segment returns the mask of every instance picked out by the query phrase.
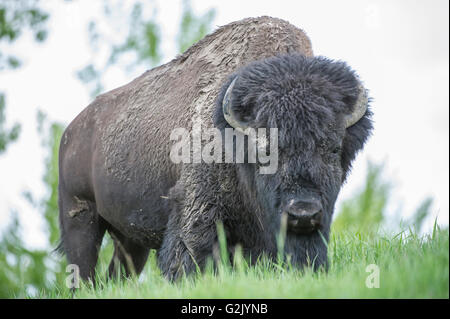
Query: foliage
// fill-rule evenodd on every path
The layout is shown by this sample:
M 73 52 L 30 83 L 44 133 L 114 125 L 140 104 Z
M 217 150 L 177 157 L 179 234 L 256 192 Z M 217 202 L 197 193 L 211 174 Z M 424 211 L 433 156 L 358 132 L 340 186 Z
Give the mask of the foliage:
M 160 46 L 161 38 L 159 26 L 154 21 L 156 17 L 153 17 L 149 20 L 144 20 L 143 15 L 142 3 L 135 3 L 130 14 L 130 25 L 129 32 L 123 44 L 112 46 L 112 51 L 108 62 L 111 64 L 115 63 L 119 56 L 127 52 L 135 52 L 135 59 L 133 64 L 145 63 L 151 65 L 155 65 L 159 63 L 162 56 Z M 154 11 L 152 15 L 156 15 Z
M 64 262 L 57 259 L 50 251 L 42 249 L 28 249 L 22 238 L 17 215 L 13 213 L 13 221 L 2 234 L 0 242 L 0 298 L 11 297 L 23 297 L 27 294 L 32 295 L 42 289 L 47 289 L 60 279 L 60 267 L 64 267 Z M 46 24 L 50 15 L 42 9 L 39 0 L 24 0 L 20 1 L 6 0 L 0 3 L 0 45 L 2 45 L 0 53 L 0 70 L 15 69 L 21 66 L 20 58 L 12 54 L 6 54 L 7 49 L 11 49 L 16 41 L 23 37 L 26 31 L 30 31 L 35 42 L 42 43 L 47 37 Z M 54 244 L 57 239 L 57 200 L 57 150 L 62 129 L 62 125 L 54 123 L 44 137 L 49 139 L 44 142 L 49 150 L 46 160 L 47 172 L 44 177 L 44 181 L 50 194 L 48 198 L 42 200 L 37 207 L 43 212 L 46 222 L 50 243 Z M 21 128 L 20 124 L 14 124 L 9 130 L 5 126 L 5 95 L 0 91 L 0 154 L 4 151 L 9 143 L 17 140 Z M 32 202 L 34 202 L 30 192 L 24 195 Z M 39 125 L 43 127 L 43 121 Z
M 24 30 L 30 30 L 33 35 L 33 39 L 37 42 L 43 42 L 47 36 L 46 23 L 49 17 L 48 13 L 44 12 L 39 6 L 39 0 L 20 0 L 22 1 L 5 0 L 0 3 L 0 43 L 4 42 L 11 44 L 20 38 Z M 20 59 L 13 55 L 5 55 L 0 50 L 0 70 L 7 68 L 18 68 L 21 64 Z
M 36 205 L 42 212 L 46 221 L 48 235 L 50 244 L 55 247 L 59 240 L 58 203 L 58 158 L 60 142 L 65 126 L 57 122 L 49 122 L 44 113 L 40 111 L 38 114 L 38 130 L 41 136 L 43 148 L 47 150 L 47 153 L 44 162 L 46 169 L 43 177 L 43 181 L 47 189 L 47 195 Z
M 21 127 L 20 124 L 14 124 L 12 128 L 9 129 L 5 127 L 6 118 L 4 113 L 5 111 L 5 95 L 0 92 L 0 154 L 5 151 L 8 144 L 18 139 Z
M 183 52 L 191 46 L 192 44 L 197 42 L 201 39 L 208 33 L 210 29 L 216 13 L 214 9 L 211 9 L 202 15 L 197 17 L 193 13 L 190 4 L 189 0 L 183 0 L 183 11 L 181 21 L 180 31 L 177 37 L 177 43 L 179 52 Z
M 159 25 L 155 21 L 156 10 L 154 9 L 151 14 L 151 18 L 144 17 L 143 5 L 142 1 L 136 1 L 130 6 L 130 2 L 126 4 L 122 1 L 103 2 L 103 16 L 101 20 L 93 20 L 89 22 L 88 29 L 88 34 L 91 47 L 94 54 L 92 62 L 76 73 L 78 78 L 90 88 L 91 97 L 99 94 L 103 89 L 102 79 L 109 68 L 114 65 L 118 65 L 129 71 L 139 65 L 143 64 L 147 67 L 153 66 L 160 62 L 161 58 L 160 45 L 161 38 Z M 105 51 L 108 57 L 105 61 L 100 61 L 96 63 L 96 56 Z M 154 7 L 154 1 L 147 2 L 145 7 Z M 102 28 L 105 23 L 107 27 Z M 112 29 L 115 35 L 111 34 Z M 118 33 L 123 36 L 117 36 Z
M 411 219 L 409 223 L 409 226 L 413 227 L 419 233 L 422 229 L 423 224 L 426 219 L 430 214 L 431 206 L 433 202 L 433 199 L 429 197 L 429 198 L 424 199 L 417 209 L 416 210 Z
M 369 161 L 364 185 L 351 197 L 343 202 L 340 210 L 332 224 L 332 232 L 352 231 L 355 232 L 375 233 L 383 228 L 389 228 L 387 224 L 388 219 L 391 221 L 397 216 L 387 217 L 387 206 L 389 202 L 390 191 L 392 187 L 391 183 L 384 178 L 383 174 L 384 164 L 375 164 Z M 398 226 L 414 228 L 419 233 L 424 222 L 431 214 L 432 198 L 425 198 L 410 219 L 403 222 Z M 389 229 L 392 231 L 396 229 Z
M 47 267 L 45 263 L 47 252 L 40 250 L 32 250 L 26 249 L 20 235 L 18 221 L 15 217 L 13 221 L 4 232 L 0 244 L 0 270 L 0 298 L 15 297 L 25 297 L 26 294 L 32 293 L 32 290 L 38 288 L 50 288 L 45 277 L 47 271 Z
M 339 231 L 347 229 L 356 230 L 363 232 L 377 230 L 384 220 L 390 187 L 389 183 L 382 180 L 382 172 L 383 166 L 374 164 L 369 161 L 365 181 L 365 185 L 351 198 L 342 203 L 341 210 L 333 222 L 333 231 Z
M 16 217 L 4 232 L 0 244 L 0 269 L 4 270 L 0 276 L 0 297 L 22 297 L 35 294 L 40 290 L 46 290 L 55 285 L 55 283 L 62 284 L 64 276 L 65 261 L 60 259 L 53 250 L 56 246 L 59 238 L 57 186 L 58 182 L 58 158 L 59 144 L 63 130 L 63 124 L 49 122 L 43 112 L 38 112 L 38 125 L 43 145 L 47 151 L 45 162 L 47 169 L 43 178 L 47 193 L 42 199 L 36 200 L 30 192 L 25 192 L 25 196 L 43 215 L 49 240 L 49 249 L 28 249 L 22 239 L 19 222 Z
M 39 43 L 45 41 L 47 34 L 46 24 L 49 17 L 48 13 L 43 10 L 40 6 L 39 0 L 25 0 L 19 1 L 9 0 L 5 0 L 0 3 L 0 71 L 19 68 L 22 64 L 20 58 L 15 55 L 10 53 L 6 53 L 18 39 L 22 37 L 25 31 L 31 31 L 34 41 Z M 6 98 L 4 93 L 0 92 L 0 154 L 5 151 L 8 144 L 18 139 L 20 131 L 20 124 L 15 123 L 11 129 L 4 128 L 6 120 L 5 118 Z
M 139 67 L 151 68 L 160 63 L 162 59 L 161 45 L 162 41 L 160 25 L 156 23 L 158 19 L 156 1 L 145 1 L 145 7 L 142 0 L 127 1 L 127 5 L 122 1 L 104 2 L 103 15 L 101 20 L 94 20 L 89 23 L 88 32 L 91 47 L 94 54 L 92 62 L 77 72 L 78 78 L 88 86 L 92 98 L 104 90 L 103 79 L 107 71 L 113 66 L 118 66 L 129 72 Z M 183 0 L 183 11 L 176 41 L 178 51 L 182 52 L 206 35 L 210 30 L 215 14 L 214 8 L 199 16 L 194 14 L 188 0 Z M 106 55 L 108 59 L 95 62 L 100 55 Z M 117 33 L 121 34 L 125 32 L 124 37 L 117 37 Z M 115 35 L 107 34 L 114 30 Z M 114 39 L 120 38 L 119 42 Z M 108 26 L 102 28 L 104 24 Z

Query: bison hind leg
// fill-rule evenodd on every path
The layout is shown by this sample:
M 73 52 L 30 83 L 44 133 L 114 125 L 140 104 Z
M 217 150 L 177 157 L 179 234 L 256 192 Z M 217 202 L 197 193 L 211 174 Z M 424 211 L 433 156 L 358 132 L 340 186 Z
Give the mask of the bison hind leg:
M 64 252 L 69 263 L 78 266 L 80 278 L 84 280 L 92 280 L 95 284 L 95 269 L 101 244 L 106 228 L 106 223 L 97 213 L 95 203 L 84 198 L 67 194 L 60 186 L 59 199 L 59 204 L 60 212 L 59 216 L 61 233 L 61 240 L 57 250 Z

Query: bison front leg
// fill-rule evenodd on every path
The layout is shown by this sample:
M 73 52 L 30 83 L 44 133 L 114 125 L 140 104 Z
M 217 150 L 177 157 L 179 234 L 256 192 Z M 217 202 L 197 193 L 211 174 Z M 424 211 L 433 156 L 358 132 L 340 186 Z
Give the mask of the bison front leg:
M 216 223 L 203 223 L 190 220 L 186 221 L 180 216 L 175 217 L 173 214 L 169 221 L 168 226 L 162 246 L 158 252 L 158 264 L 164 276 L 170 280 L 175 280 L 184 274 L 189 274 L 203 268 L 208 257 L 212 255 L 214 246 L 217 241 Z
M 218 246 L 217 233 L 217 222 L 222 222 L 225 226 L 230 219 L 225 203 L 236 201 L 234 194 L 226 190 L 236 188 L 231 183 L 226 181 L 230 179 L 232 172 L 219 170 L 211 165 L 201 164 L 203 165 L 184 165 L 180 178 L 176 184 L 170 191 L 168 195 L 170 202 L 170 215 L 162 245 L 158 253 L 158 263 L 164 275 L 172 281 L 184 274 L 189 274 L 198 269 L 202 270 L 208 258 L 213 256 L 214 249 Z M 224 231 L 227 232 L 227 226 Z

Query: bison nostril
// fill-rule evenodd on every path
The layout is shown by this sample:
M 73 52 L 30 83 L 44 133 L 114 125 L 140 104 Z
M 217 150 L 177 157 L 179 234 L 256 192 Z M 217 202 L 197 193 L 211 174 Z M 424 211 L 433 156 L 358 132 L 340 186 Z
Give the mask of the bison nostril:
M 292 219 L 294 220 L 290 220 L 289 223 L 290 226 L 294 227 L 298 226 L 299 221 L 296 219 Z
M 314 213 L 312 217 L 310 223 L 311 221 L 311 223 L 314 227 L 319 226 L 321 222 L 322 212 L 320 211 L 315 213 Z
M 312 221 L 313 220 L 319 221 L 321 217 L 322 213 L 322 211 L 319 211 L 315 213 L 311 216 Z

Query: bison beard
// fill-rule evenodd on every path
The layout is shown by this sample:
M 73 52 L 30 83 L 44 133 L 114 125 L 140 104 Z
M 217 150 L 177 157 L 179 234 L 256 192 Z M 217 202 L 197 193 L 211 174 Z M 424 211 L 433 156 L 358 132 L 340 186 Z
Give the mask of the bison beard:
M 312 56 L 309 40 L 302 31 L 279 19 L 264 17 L 242 20 L 223 27 L 199 42 L 181 56 L 169 63 L 146 73 L 129 84 L 99 97 L 70 124 L 63 135 L 60 151 L 60 222 L 62 237 L 61 248 L 66 252 L 69 262 L 79 265 L 81 276 L 85 279 L 93 277 L 99 249 L 105 230 L 113 235 L 115 251 L 109 274 L 114 276 L 122 266 L 126 276 L 143 270 L 150 249 L 158 249 L 158 265 L 166 277 L 172 279 L 203 266 L 218 244 L 216 222 L 223 222 L 231 257 L 236 245 L 241 245 L 244 253 L 254 261 L 259 255 L 278 256 L 276 239 L 285 216 L 288 223 L 284 251 L 296 266 L 327 267 L 327 244 L 335 201 L 357 153 L 362 148 L 372 129 L 366 92 L 355 74 L 345 63 Z M 186 163 L 176 164 L 169 162 L 170 130 L 179 127 L 190 128 L 197 119 L 205 126 L 218 128 L 224 137 L 225 128 L 234 127 L 245 134 L 247 128 L 278 128 L 278 170 L 273 174 L 259 174 L 259 164 Z

